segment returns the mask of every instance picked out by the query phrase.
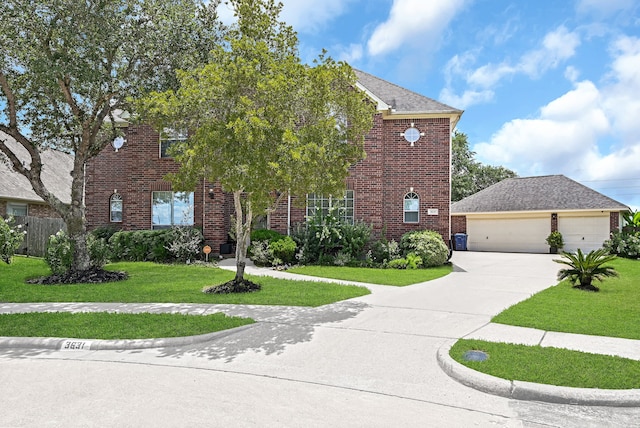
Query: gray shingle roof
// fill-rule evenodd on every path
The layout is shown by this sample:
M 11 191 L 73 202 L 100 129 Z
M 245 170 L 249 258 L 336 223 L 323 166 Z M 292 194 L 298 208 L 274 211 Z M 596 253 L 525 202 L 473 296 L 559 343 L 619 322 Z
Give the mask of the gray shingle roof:
M 449 106 L 404 88 L 362 71 L 354 69 L 359 84 L 380 99 L 390 107 L 394 109 L 396 113 L 422 113 L 461 114 L 462 111 Z
M 451 209 L 452 214 L 524 211 L 555 211 L 578 210 L 608 210 L 617 211 L 630 209 L 627 206 L 562 175 L 515 178 L 506 179 L 460 201 L 453 203 Z
M 72 178 L 70 172 L 73 168 L 73 156 L 56 150 L 47 150 L 42 153 L 43 169 L 42 178 L 46 187 L 64 203 L 70 203 L 71 185 Z M 42 203 L 43 201 L 33 190 L 29 181 L 23 176 L 14 171 L 0 156 L 0 198 Z M 1 134 L 0 137 L 7 140 L 7 144 L 18 156 L 24 162 L 30 163 L 31 159 L 27 151 L 10 137 L 5 134 Z

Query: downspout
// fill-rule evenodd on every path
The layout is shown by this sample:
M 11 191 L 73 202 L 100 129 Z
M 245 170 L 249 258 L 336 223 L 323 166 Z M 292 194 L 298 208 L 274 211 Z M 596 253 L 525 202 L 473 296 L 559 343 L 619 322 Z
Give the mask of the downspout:
M 291 198 L 290 189 L 288 192 L 288 198 L 287 217 L 287 236 L 290 236 L 291 232 Z

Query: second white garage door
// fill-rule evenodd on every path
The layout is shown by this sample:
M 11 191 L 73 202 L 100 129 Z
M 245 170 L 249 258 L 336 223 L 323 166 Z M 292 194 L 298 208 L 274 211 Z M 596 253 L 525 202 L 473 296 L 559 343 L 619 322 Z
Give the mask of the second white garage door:
M 558 230 L 562 233 L 565 244 L 563 250 L 573 252 L 578 248 L 585 252 L 603 247 L 603 242 L 609 238 L 609 216 L 607 212 L 607 215 L 574 217 L 560 214 L 558 218 Z
M 499 219 L 467 218 L 467 250 L 474 251 L 515 252 L 542 253 L 549 253 L 549 248 L 545 241 L 550 232 L 551 225 L 549 216 L 535 218 L 503 218 Z

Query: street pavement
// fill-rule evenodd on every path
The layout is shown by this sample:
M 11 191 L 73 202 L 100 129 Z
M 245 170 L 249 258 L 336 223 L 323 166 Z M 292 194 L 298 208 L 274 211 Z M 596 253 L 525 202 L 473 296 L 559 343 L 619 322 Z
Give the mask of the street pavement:
M 407 287 L 370 286 L 373 294 L 317 308 L 217 305 L 155 304 L 0 304 L 0 312 L 102 310 L 140 312 L 224 313 L 255 318 L 259 323 L 232 332 L 180 342 L 121 342 L 110 348 L 97 340 L 75 347 L 60 339 L 0 339 L 0 427 L 65 426 L 128 426 L 334 427 L 640 427 L 640 407 L 593 406 L 542 402 L 509 398 L 484 392 L 480 380 L 471 387 L 463 385 L 459 370 L 451 367 L 441 351 L 461 337 L 469 337 L 537 343 L 547 346 L 565 345 L 578 349 L 590 345 L 590 352 L 621 353 L 636 360 L 637 342 L 602 341 L 592 337 L 566 337 L 538 331 L 504 330 L 489 321 L 493 315 L 554 283 L 558 266 L 550 255 L 455 252 L 452 260 L 456 268 L 452 274 L 434 281 Z M 246 273 L 290 276 L 286 273 L 248 267 Z M 638 390 L 624 392 L 633 405 Z M 227 260 L 222 267 L 232 268 Z

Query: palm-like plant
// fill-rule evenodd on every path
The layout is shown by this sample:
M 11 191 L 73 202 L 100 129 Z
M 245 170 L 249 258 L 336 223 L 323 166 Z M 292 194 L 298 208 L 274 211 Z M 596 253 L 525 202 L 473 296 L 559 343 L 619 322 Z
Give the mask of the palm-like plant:
M 574 285 L 572 287 L 590 291 L 599 291 L 599 288 L 591 284 L 594 279 L 601 281 L 605 278 L 619 276 L 616 270 L 610 266 L 603 266 L 604 264 L 614 260 L 617 256 L 609 254 L 606 249 L 602 248 L 585 254 L 579 249 L 575 253 L 563 252 L 561 256 L 565 259 L 556 259 L 555 262 L 569 266 L 568 268 L 561 269 L 558 273 L 558 280 L 569 279 Z

